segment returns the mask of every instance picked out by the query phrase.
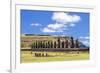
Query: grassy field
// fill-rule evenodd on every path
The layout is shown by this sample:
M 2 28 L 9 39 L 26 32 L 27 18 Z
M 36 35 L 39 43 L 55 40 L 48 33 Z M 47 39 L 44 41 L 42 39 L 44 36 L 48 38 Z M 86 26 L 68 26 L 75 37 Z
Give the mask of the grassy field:
M 75 60 L 88 60 L 89 58 L 89 53 L 88 52 L 32 52 L 32 55 L 30 51 L 21 51 L 21 63 L 30 63 L 39 62 L 43 62 L 56 61 L 62 61 Z M 36 57 L 35 54 L 36 53 L 46 54 L 46 53 L 49 55 L 47 56 L 42 56 Z

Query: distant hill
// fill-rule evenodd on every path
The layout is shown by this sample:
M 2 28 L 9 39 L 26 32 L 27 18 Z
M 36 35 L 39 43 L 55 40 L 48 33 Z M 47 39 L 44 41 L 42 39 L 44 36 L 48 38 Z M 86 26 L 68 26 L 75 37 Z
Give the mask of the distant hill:
M 80 46 L 79 47 L 83 49 L 88 48 L 89 48 L 89 47 L 85 45 L 81 42 L 80 41 Z
M 21 35 L 28 36 L 50 36 L 52 35 L 46 34 L 23 34 Z

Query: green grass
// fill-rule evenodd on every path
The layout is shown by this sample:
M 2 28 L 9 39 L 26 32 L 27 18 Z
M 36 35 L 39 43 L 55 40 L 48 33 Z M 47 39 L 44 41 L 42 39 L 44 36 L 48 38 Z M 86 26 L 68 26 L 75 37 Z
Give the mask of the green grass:
M 35 57 L 34 53 L 37 53 L 35 52 L 32 52 L 32 55 L 31 52 L 27 51 L 21 51 L 21 63 L 28 63 L 39 62 L 43 62 L 56 61 L 67 61 L 71 60 L 69 61 L 76 60 L 88 60 L 89 58 L 89 53 L 87 52 L 79 52 L 79 54 L 76 52 L 37 52 L 38 53 L 46 53 L 50 56 L 46 57 L 47 56 L 43 57 Z

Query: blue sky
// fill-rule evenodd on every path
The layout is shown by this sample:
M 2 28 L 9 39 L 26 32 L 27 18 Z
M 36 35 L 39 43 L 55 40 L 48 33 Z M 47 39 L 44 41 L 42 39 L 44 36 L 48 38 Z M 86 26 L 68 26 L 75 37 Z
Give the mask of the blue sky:
M 77 39 L 77 38 L 84 43 L 84 44 L 89 45 L 89 13 L 75 12 L 59 12 L 49 11 L 45 11 L 29 10 L 21 10 L 21 34 L 46 34 L 53 35 L 68 36 L 72 36 Z

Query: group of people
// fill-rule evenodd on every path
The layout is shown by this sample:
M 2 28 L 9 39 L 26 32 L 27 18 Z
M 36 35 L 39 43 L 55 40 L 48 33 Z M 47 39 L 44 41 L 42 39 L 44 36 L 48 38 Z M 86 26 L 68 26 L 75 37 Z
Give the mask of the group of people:
M 50 56 L 46 53 L 34 53 L 35 57 L 47 57 Z

